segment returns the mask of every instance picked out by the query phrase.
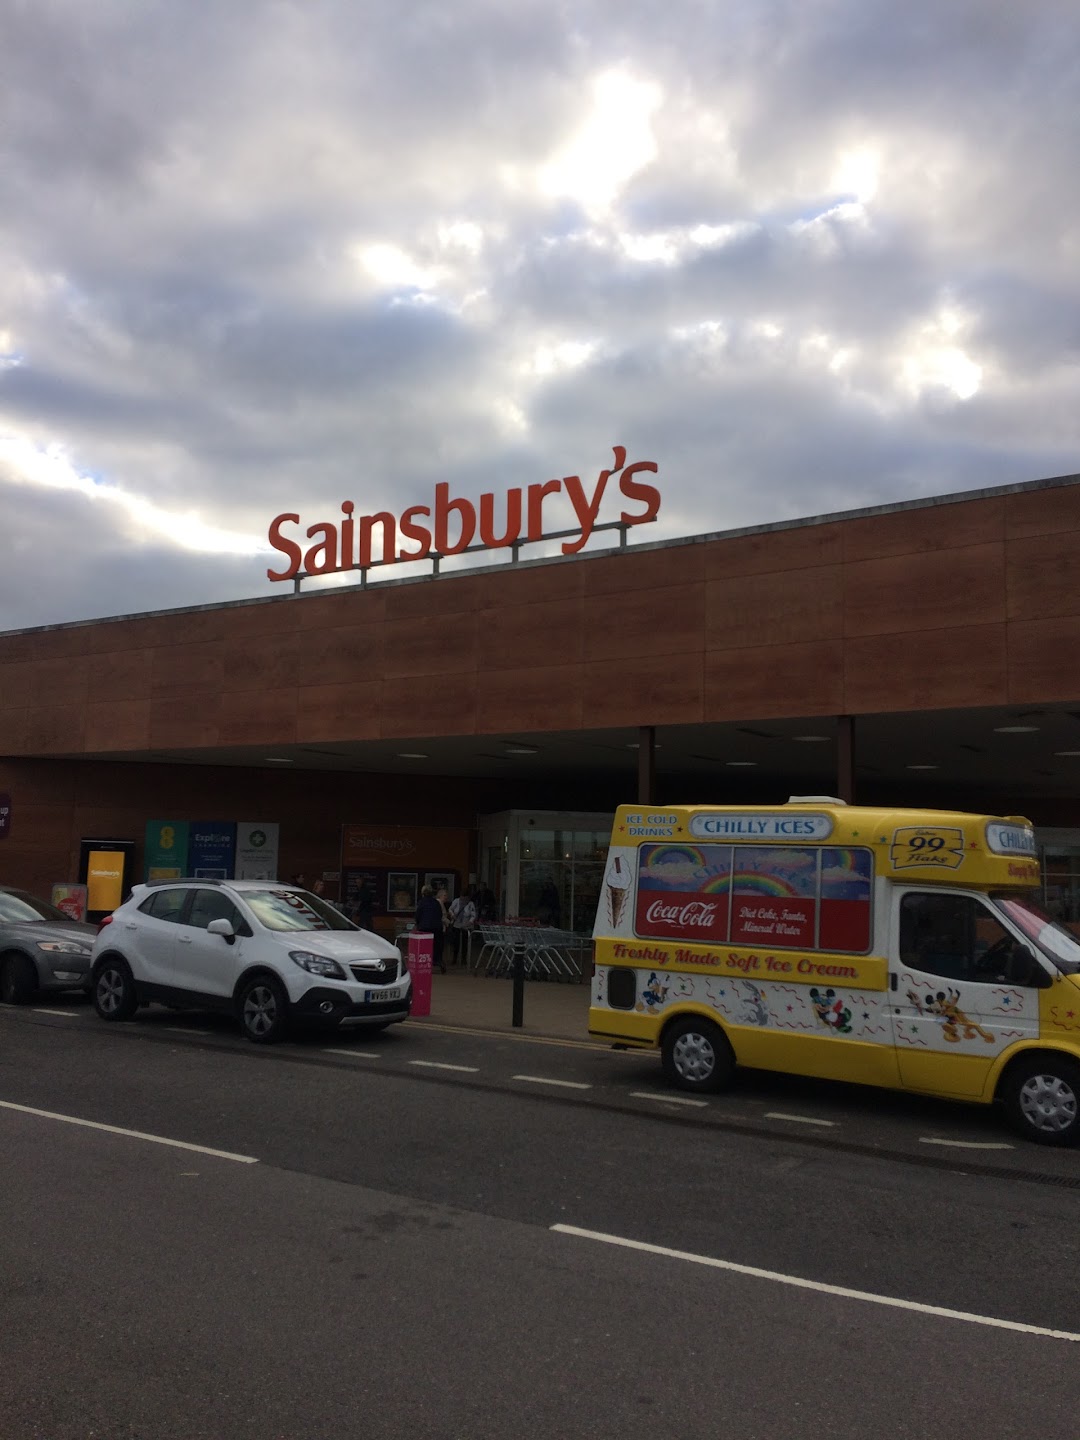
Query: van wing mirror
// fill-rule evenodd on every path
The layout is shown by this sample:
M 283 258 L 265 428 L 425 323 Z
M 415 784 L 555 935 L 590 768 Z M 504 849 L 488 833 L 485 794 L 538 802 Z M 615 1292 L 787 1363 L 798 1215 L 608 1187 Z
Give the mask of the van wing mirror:
M 1018 942 L 1013 949 L 1008 969 L 1008 979 L 1010 983 L 1026 988 L 1049 988 L 1053 983 L 1053 977 L 1040 962 L 1033 951 L 1028 945 Z

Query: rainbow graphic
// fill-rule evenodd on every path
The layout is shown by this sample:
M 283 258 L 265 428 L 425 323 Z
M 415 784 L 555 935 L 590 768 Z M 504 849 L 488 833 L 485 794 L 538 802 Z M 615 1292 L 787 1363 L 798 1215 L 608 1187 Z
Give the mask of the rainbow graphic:
M 702 892 L 719 880 L 719 888 L 726 888 L 728 874 L 731 867 L 731 846 L 713 846 L 697 847 L 692 845 L 676 844 L 642 848 L 640 866 L 639 887 L 651 890 L 659 889 Z
M 642 858 L 642 869 L 651 869 L 671 865 L 688 866 L 692 864 L 701 870 L 707 867 L 707 861 L 704 851 L 699 847 L 684 845 L 650 847 L 644 851 Z
M 741 894 L 759 894 L 784 898 L 800 898 L 799 889 L 789 881 L 773 874 L 750 872 L 736 872 L 731 878 L 731 883 L 735 892 Z M 728 887 L 728 879 L 724 876 L 724 888 Z

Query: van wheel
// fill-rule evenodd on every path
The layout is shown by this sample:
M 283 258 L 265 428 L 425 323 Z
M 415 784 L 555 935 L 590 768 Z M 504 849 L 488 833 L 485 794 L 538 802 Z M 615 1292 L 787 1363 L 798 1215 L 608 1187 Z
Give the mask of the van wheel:
M 269 1044 L 283 1039 L 288 1029 L 288 999 L 279 982 L 271 976 L 256 976 L 245 984 L 237 999 L 241 1027 L 246 1038 L 256 1043 Z
M 662 1040 L 662 1058 L 665 1075 L 678 1087 L 688 1091 L 717 1092 L 730 1085 L 735 1066 L 734 1054 L 726 1037 L 717 1025 L 693 1015 L 672 1023 L 665 1031 Z
M 1009 1123 L 1019 1134 L 1040 1144 L 1057 1146 L 1072 1145 L 1080 1141 L 1080 1068 L 1067 1057 L 1045 1054 L 1020 1061 L 1009 1071 L 1002 1088 L 1001 1095 Z

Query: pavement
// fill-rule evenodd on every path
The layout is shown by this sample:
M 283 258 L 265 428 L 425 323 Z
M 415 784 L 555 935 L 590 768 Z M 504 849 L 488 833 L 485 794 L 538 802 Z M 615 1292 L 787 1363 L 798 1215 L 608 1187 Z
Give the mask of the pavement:
M 568 1040 L 588 1041 L 589 983 L 569 981 L 526 981 L 523 1010 L 524 1025 L 515 1032 L 512 1023 L 512 982 L 508 979 L 475 975 L 451 966 L 445 976 L 437 972 L 433 977 L 430 1022 L 435 1024 L 500 1033 L 512 1032 L 523 1035 Z M 413 1016 L 417 1024 L 423 1023 L 421 1017 Z

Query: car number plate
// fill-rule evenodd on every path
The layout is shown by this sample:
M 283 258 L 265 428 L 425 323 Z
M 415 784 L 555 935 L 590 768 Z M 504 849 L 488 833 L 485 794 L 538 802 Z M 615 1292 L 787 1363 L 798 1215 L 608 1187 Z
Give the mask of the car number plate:
M 388 987 L 390 988 L 370 989 L 366 990 L 366 999 L 368 1003 L 389 1001 L 401 999 L 402 993 L 402 987 Z

